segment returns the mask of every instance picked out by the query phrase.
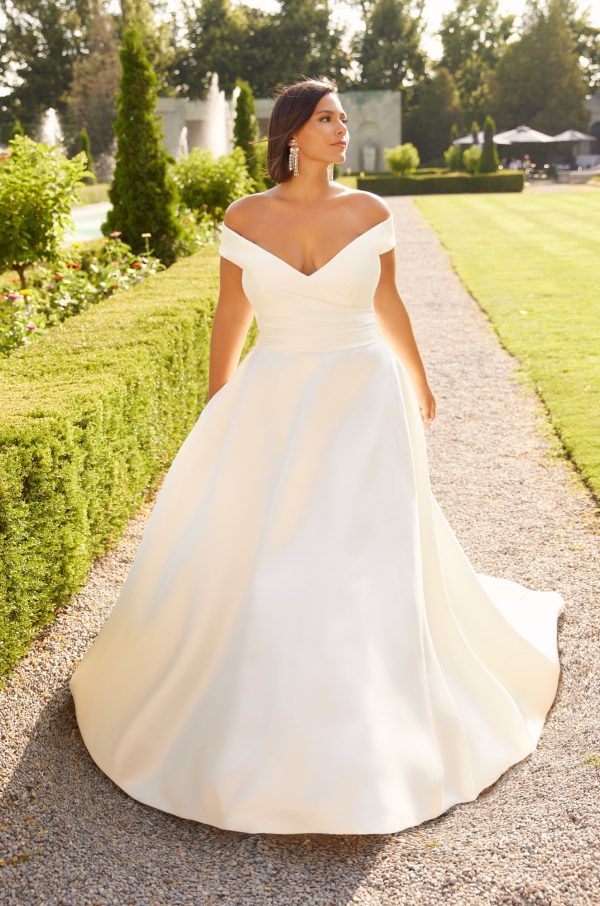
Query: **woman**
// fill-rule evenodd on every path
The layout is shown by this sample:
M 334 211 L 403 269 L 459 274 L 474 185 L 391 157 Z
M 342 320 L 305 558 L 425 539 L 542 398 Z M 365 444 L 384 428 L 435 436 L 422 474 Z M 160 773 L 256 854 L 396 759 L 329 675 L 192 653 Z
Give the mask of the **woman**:
M 352 834 L 396 832 L 437 816 L 456 803 L 469 801 L 535 748 L 560 679 L 555 626 L 565 603 L 557 592 L 536 592 L 513 581 L 475 573 L 431 491 L 424 429 L 435 416 L 435 404 L 406 311 L 395 286 L 394 223 L 385 201 L 369 193 L 349 190 L 331 180 L 332 164 L 344 162 L 349 133 L 346 114 L 331 80 L 298 81 L 279 91 L 269 123 L 268 165 L 275 187 L 237 201 L 227 209 L 221 237 L 221 281 L 211 340 L 209 400 L 168 471 L 134 561 L 112 613 L 70 681 L 85 745 L 100 768 L 134 799 L 174 814 L 235 831 Z M 257 343 L 237 365 L 253 315 L 261 328 Z

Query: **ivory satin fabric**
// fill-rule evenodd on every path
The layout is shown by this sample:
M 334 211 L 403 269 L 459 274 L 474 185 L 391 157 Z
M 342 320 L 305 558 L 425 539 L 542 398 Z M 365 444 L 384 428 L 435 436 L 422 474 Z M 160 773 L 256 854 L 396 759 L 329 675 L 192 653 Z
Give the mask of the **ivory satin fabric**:
M 173 814 L 230 830 L 250 832 L 359 834 L 396 832 L 435 817 L 456 803 L 469 801 L 535 748 L 558 685 L 557 619 L 565 604 L 558 592 L 531 590 L 509 579 L 475 572 L 431 491 L 424 429 L 407 369 L 378 335 L 372 299 L 380 276 L 380 254 L 396 246 L 392 216 L 357 237 L 310 277 L 223 225 L 219 253 L 243 268 L 243 287 L 257 315 L 260 337 L 226 384 L 209 400 L 171 465 L 113 612 L 69 680 L 81 733 L 92 759 L 118 786 L 139 801 Z

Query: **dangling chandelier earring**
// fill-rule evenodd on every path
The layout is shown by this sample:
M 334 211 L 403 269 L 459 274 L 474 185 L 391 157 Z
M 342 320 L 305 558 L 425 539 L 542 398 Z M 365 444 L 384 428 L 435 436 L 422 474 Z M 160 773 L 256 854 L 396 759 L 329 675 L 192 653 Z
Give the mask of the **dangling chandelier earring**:
M 289 170 L 292 171 L 294 176 L 297 176 L 299 172 L 298 166 L 299 154 L 299 147 L 297 142 L 295 138 L 293 138 L 290 147 L 290 151 L 288 165 Z
M 328 166 L 328 178 L 331 182 L 334 178 L 334 165 L 335 164 L 331 163 Z

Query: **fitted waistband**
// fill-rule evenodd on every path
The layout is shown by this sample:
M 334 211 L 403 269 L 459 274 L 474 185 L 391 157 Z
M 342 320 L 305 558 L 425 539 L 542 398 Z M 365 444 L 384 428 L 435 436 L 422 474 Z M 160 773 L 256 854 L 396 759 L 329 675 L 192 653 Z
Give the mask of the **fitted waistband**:
M 326 325 L 318 324 L 294 327 L 289 324 L 277 327 L 271 326 L 261 326 L 255 346 L 259 348 L 293 352 L 320 352 L 350 349 L 368 345 L 382 339 L 374 323 L 348 324 L 335 323 Z

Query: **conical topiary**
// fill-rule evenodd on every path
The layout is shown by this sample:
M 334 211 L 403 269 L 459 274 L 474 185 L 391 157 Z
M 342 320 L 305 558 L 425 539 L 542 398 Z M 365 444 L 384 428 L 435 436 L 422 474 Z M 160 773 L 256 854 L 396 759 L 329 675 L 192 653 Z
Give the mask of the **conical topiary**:
M 251 87 L 245 80 L 238 78 L 235 83 L 240 89 L 236 103 L 236 111 L 233 134 L 234 138 L 234 144 L 242 149 L 245 155 L 248 172 L 258 187 L 260 180 L 260 165 L 257 155 L 255 142 L 257 138 L 258 130 L 255 112 L 255 103 Z
M 482 154 L 480 159 L 478 172 L 482 173 L 497 172 L 499 165 L 499 158 L 497 149 L 493 139 L 495 131 L 495 122 L 491 116 L 487 115 L 484 122 L 484 141 Z
M 117 142 L 115 169 L 109 195 L 112 206 L 102 227 L 104 235 L 119 230 L 122 239 L 137 253 L 145 252 L 144 233 L 151 233 L 150 250 L 168 266 L 177 258 L 180 229 L 176 213 L 176 187 L 168 168 L 169 158 L 163 142 L 163 136 L 155 110 L 157 95 L 157 80 L 148 60 L 141 35 L 133 24 L 124 29 L 120 54 L 122 73 L 117 101 L 117 115 L 114 126 Z
M 90 176 L 84 178 L 86 182 L 93 183 L 96 181 L 94 160 L 92 154 L 90 137 L 85 126 L 83 126 L 79 134 L 77 152 L 85 152 L 87 160 L 87 168 L 90 172 Z

